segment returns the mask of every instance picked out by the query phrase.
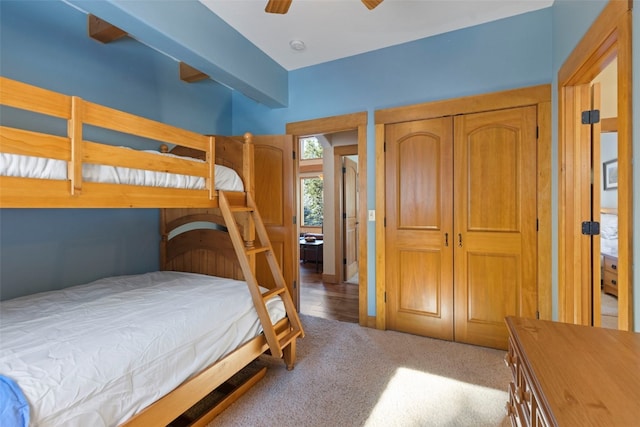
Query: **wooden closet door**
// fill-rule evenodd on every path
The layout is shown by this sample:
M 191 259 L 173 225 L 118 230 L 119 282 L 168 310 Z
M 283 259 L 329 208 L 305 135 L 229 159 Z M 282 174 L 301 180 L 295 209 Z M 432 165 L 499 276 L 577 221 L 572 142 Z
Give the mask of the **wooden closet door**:
M 286 283 L 288 287 L 294 303 L 298 308 L 299 297 L 297 252 L 298 242 L 296 225 L 294 224 L 295 210 L 295 195 L 296 171 L 293 158 L 294 143 L 292 135 L 280 135 L 266 136 L 253 136 L 255 167 L 255 200 L 269 236 L 274 252 L 279 262 Z M 274 283 L 268 264 L 263 256 L 257 256 L 256 267 L 256 276 L 259 283 L 271 287 Z
M 388 328 L 395 330 L 449 340 L 453 340 L 453 299 L 452 200 L 452 154 L 452 119 L 448 117 L 388 125 L 386 131 L 386 292 Z
M 504 318 L 509 315 L 535 317 L 537 309 L 536 244 L 536 107 L 517 108 L 459 116 L 455 117 L 455 175 L 454 179 L 455 245 L 455 341 L 506 349 L 508 336 Z

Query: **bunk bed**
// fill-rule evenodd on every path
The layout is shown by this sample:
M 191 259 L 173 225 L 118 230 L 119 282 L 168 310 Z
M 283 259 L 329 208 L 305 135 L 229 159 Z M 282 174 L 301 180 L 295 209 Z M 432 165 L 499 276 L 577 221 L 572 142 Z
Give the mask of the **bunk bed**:
M 266 351 L 283 359 L 288 369 L 294 368 L 296 339 L 304 334 L 281 273 L 270 290 L 260 287 L 255 276 L 255 256 L 263 252 L 278 277 L 272 250 L 253 199 L 253 150 L 250 133 L 240 140 L 202 135 L 80 99 L 0 77 L 0 102 L 1 106 L 65 122 L 66 135 L 38 129 L 29 122 L 29 127 L 0 126 L 0 208 L 161 208 L 161 271 L 141 275 L 107 278 L 85 285 L 9 300 L 2 305 L 3 344 L 0 350 L 0 379 L 24 394 L 31 410 L 33 425 L 122 425 L 133 426 L 167 425 Z M 156 150 L 137 150 L 103 142 L 87 141 L 85 133 L 93 135 L 129 135 L 158 145 Z M 200 419 L 200 426 L 214 415 L 215 409 Z M 90 361 L 88 366 L 77 363 L 81 358 Z M 0 392 L 6 383 L 0 380 Z

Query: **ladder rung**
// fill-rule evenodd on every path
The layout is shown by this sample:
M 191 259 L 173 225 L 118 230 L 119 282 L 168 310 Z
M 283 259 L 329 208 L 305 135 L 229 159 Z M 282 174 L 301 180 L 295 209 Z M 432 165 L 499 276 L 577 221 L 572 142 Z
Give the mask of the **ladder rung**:
M 262 294 L 263 300 L 266 301 L 271 298 L 277 295 L 284 293 L 285 289 L 286 288 L 274 288 Z
M 233 212 L 253 212 L 254 210 L 254 208 L 245 206 L 230 206 L 230 210 Z
M 281 348 L 285 347 L 298 337 L 301 333 L 301 330 L 296 330 L 294 329 L 289 332 L 283 337 L 280 339 L 279 343 Z
M 257 248 L 248 249 L 245 251 L 247 255 L 251 255 L 260 253 L 270 251 L 270 249 L 268 246 L 264 246 L 262 247 L 255 247 Z

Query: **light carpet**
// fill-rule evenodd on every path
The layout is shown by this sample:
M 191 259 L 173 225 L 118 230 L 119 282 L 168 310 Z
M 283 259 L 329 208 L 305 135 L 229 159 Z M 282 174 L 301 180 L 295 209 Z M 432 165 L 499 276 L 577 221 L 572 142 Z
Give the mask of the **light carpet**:
M 503 362 L 504 351 L 427 338 L 391 331 L 382 331 L 342 322 L 300 315 L 307 337 L 298 341 L 298 360 L 294 371 L 287 371 L 282 361 L 268 356 L 261 356 L 257 363 L 269 366 L 265 378 L 216 418 L 209 426 L 408 426 L 506 426 L 505 409 L 510 372 Z

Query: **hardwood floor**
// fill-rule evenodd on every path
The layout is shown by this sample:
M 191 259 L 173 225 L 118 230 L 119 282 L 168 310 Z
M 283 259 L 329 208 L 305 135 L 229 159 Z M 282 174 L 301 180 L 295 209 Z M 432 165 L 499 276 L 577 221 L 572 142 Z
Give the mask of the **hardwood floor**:
M 315 273 L 315 265 L 312 263 L 300 263 L 300 312 L 303 314 L 324 318 L 354 323 L 358 323 L 358 284 L 354 283 L 346 283 L 334 284 L 322 282 L 322 273 Z

